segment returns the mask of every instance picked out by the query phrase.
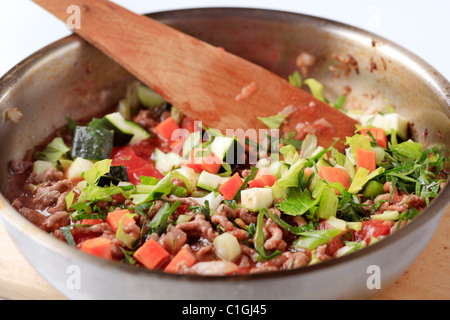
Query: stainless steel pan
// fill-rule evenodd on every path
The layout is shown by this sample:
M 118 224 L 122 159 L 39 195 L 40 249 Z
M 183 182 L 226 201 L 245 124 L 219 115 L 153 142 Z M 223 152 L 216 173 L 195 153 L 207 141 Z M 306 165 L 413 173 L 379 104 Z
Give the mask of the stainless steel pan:
M 431 145 L 439 145 L 448 151 L 450 146 L 450 83 L 428 64 L 416 56 L 388 40 L 350 26 L 305 15 L 256 9 L 210 8 L 155 13 L 149 16 L 259 64 L 285 77 L 296 69 L 296 56 L 304 51 L 317 56 L 317 63 L 308 70 L 309 76 L 316 77 L 325 84 L 327 97 L 333 102 L 343 91 L 350 92 L 346 105 L 371 111 L 386 105 L 386 98 L 403 115 L 413 122 L 413 137 L 423 140 L 427 129 L 426 140 Z M 0 195 L 0 214 L 2 221 L 23 255 L 48 282 L 69 298 L 76 299 L 348 299 L 363 299 L 379 292 L 378 284 L 372 276 L 378 276 L 381 289 L 387 287 L 408 268 L 424 248 L 432 236 L 448 203 L 450 189 L 448 185 L 425 211 L 405 228 L 368 248 L 344 257 L 296 270 L 247 276 L 210 277 L 173 275 L 136 268 L 87 255 L 50 236 L 30 223 L 11 207 L 4 197 Z M 45 139 L 54 130 L 65 123 L 65 116 L 80 119 L 115 106 L 133 77 L 101 53 L 76 36 L 69 36 L 39 51 L 18 65 L 0 80 L 0 192 L 5 194 L 8 182 L 8 161 L 22 157 L 26 151 Z M 8 111 L 17 108 L 23 113 L 23 119 L 16 124 L 7 117 Z M 353 62 L 344 70 L 339 59 Z

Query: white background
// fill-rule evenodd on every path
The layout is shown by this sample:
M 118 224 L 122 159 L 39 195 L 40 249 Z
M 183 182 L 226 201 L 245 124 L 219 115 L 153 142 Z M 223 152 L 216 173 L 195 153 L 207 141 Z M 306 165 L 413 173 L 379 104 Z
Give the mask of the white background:
M 371 31 L 396 42 L 415 53 L 433 66 L 448 79 L 450 79 L 450 0 L 292 0 L 183 0 L 113 0 L 117 3 L 137 13 L 147 13 L 167 10 L 200 7 L 247 7 L 282 10 L 318 16 L 342 22 Z M 42 47 L 71 33 L 64 23 L 59 21 L 29 0 L 0 0 L 0 76 L 4 74 L 17 63 Z

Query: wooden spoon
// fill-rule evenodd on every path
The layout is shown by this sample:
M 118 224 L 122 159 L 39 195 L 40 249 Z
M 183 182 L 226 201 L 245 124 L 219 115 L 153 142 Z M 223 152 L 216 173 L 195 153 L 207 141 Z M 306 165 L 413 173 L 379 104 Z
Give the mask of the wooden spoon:
M 354 134 L 356 121 L 304 91 L 292 85 L 286 80 L 259 66 L 145 16 L 136 14 L 107 0 L 32 0 L 66 23 L 71 15 L 69 6 L 77 5 L 80 10 L 80 29 L 73 30 L 118 63 L 145 84 L 161 94 L 165 99 L 178 108 L 186 115 L 197 120 L 201 120 L 204 125 L 219 130 L 225 134 L 227 129 L 261 129 L 268 128 L 256 117 L 267 117 L 276 115 L 284 110 L 294 110 L 281 125 L 281 135 L 295 130 L 296 126 L 313 125 L 322 125 L 322 129 L 315 130 L 319 143 L 326 147 L 332 144 L 336 138 L 342 140 Z

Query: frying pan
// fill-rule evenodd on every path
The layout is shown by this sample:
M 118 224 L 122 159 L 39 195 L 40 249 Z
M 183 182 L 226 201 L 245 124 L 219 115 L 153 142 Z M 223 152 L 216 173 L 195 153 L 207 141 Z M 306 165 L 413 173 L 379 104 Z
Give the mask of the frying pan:
M 450 193 L 448 184 L 424 212 L 402 229 L 369 247 L 346 256 L 300 269 L 252 275 L 222 276 L 192 276 L 168 274 L 104 260 L 83 253 L 37 228 L 13 209 L 5 197 L 10 174 L 8 165 L 11 160 L 23 157 L 27 151 L 47 138 L 52 132 L 66 123 L 66 117 L 78 120 L 114 108 L 125 93 L 125 87 L 135 79 L 129 73 L 77 36 L 73 34 L 42 49 L 20 63 L 0 80 L 0 214 L 2 222 L 20 251 L 35 269 L 53 286 L 69 299 L 354 299 L 366 299 L 392 284 L 416 259 L 432 237 L 448 204 Z M 302 51 L 316 56 L 316 63 L 307 69 L 308 75 L 324 83 L 328 100 L 335 101 L 343 91 L 348 94 L 346 104 L 351 109 L 362 109 L 369 114 L 381 109 L 389 102 L 402 115 L 412 122 L 411 133 L 414 138 L 429 145 L 443 148 L 448 156 L 450 144 L 450 83 L 437 71 L 419 57 L 390 41 L 368 32 L 343 24 L 315 17 L 279 11 L 237 8 L 208 8 L 171 11 L 149 14 L 153 18 L 252 61 L 284 77 L 296 70 L 296 58 Z M 15 107 L 24 115 L 18 122 L 8 116 Z M 354 61 L 346 69 L 344 61 Z

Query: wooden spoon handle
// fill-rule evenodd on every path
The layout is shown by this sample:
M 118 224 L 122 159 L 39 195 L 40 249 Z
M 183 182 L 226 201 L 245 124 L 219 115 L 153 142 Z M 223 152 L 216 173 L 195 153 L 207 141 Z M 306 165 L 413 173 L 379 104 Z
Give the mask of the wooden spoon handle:
M 125 68 L 145 84 L 157 91 L 168 101 L 187 115 L 225 134 L 227 129 L 262 129 L 267 127 L 256 117 L 267 117 L 275 115 L 287 107 L 295 109 L 281 128 L 281 132 L 290 132 L 300 125 L 313 125 L 319 120 L 326 124 L 326 130 L 317 130 L 317 135 L 320 143 L 326 146 L 334 142 L 335 138 L 343 139 L 354 132 L 356 121 L 350 118 L 309 94 L 293 86 L 287 81 L 261 67 L 225 51 L 176 30 L 145 16 L 133 13 L 107 0 L 32 0 L 66 23 L 71 15 L 68 11 L 69 6 L 76 5 L 80 10 L 80 28 L 73 30 Z

